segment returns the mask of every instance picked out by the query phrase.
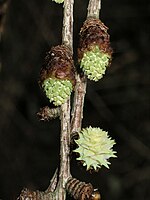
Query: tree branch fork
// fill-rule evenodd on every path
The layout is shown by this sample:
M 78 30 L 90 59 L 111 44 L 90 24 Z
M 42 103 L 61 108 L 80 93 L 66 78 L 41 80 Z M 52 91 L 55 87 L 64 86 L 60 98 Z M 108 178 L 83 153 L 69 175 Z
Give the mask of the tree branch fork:
M 86 93 L 87 81 L 86 77 L 84 75 L 76 74 L 76 83 L 75 87 L 74 98 L 72 108 L 72 114 L 71 111 L 71 107 L 70 98 L 65 104 L 61 105 L 60 112 L 61 127 L 60 140 L 60 165 L 59 169 L 60 170 L 56 169 L 55 173 L 50 182 L 50 184 L 46 191 L 42 192 L 37 190 L 38 191 L 31 191 L 27 189 L 23 189 L 18 199 L 23 200 L 66 200 L 66 186 L 67 180 L 71 178 L 70 167 L 70 139 L 72 134 L 81 130 L 83 116 L 84 98 Z M 71 50 L 73 54 L 73 8 L 74 0 L 64 0 L 64 15 L 63 19 L 62 38 L 62 44 L 68 46 Z M 94 17 L 99 18 L 99 13 L 101 6 L 101 0 L 89 0 L 88 11 L 87 17 Z

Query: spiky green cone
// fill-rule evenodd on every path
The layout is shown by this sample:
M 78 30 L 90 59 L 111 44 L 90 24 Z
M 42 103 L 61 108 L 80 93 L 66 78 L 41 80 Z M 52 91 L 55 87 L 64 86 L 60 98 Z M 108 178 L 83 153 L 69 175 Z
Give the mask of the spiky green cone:
M 42 86 L 45 92 L 47 97 L 48 97 L 50 102 L 54 102 L 52 103 L 56 106 L 58 106 L 66 102 L 66 101 L 70 96 L 73 88 L 72 83 L 68 80 L 62 80 L 51 78 L 49 78 L 44 81 Z
M 74 152 L 79 153 L 80 156 L 76 159 L 83 162 L 83 166 L 86 166 L 87 170 L 93 169 L 96 170 L 101 167 L 104 166 L 107 168 L 109 168 L 109 166 L 107 166 L 111 163 L 107 160 L 112 157 L 116 157 L 115 153 L 116 153 L 112 148 L 115 143 L 116 142 L 109 137 L 107 132 L 99 128 L 92 128 L 91 126 L 88 128 L 86 128 L 82 130 L 79 134 L 79 139 L 74 141 L 77 143 L 78 147 Z
M 83 70 L 84 74 L 87 75 L 88 79 L 95 81 L 97 81 L 101 79 L 105 73 L 107 67 L 110 65 L 111 61 L 112 49 L 110 46 L 110 42 L 109 35 L 107 31 L 108 28 L 98 19 L 92 18 L 88 18 L 84 23 L 82 28 L 81 29 L 80 34 L 80 38 L 78 52 L 78 61 L 82 70 Z

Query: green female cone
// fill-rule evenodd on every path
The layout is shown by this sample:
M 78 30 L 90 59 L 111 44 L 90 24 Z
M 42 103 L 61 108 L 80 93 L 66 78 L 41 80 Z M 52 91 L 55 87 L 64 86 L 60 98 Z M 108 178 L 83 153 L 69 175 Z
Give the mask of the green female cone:
M 65 103 L 70 96 L 74 86 L 75 82 L 75 72 L 72 58 L 72 54 L 70 49 L 64 45 L 59 45 L 57 46 L 52 48 L 50 52 L 46 56 L 44 65 L 42 67 L 40 75 L 40 84 L 45 92 L 45 93 L 51 103 L 52 101 L 55 106 L 60 106 L 61 104 Z
M 115 153 L 116 153 L 112 148 L 115 143 L 116 142 L 109 137 L 107 132 L 99 128 L 94 128 L 91 127 L 83 129 L 82 130 L 79 134 L 79 139 L 75 140 L 75 141 L 78 146 L 79 147 L 75 150 L 73 151 L 79 154 L 79 157 L 76 159 L 79 160 L 83 163 L 83 166 L 86 166 L 87 170 L 93 169 L 96 170 L 101 167 L 104 166 L 107 168 L 109 168 L 109 166 L 107 166 L 111 163 L 107 160 L 112 157 L 116 157 Z
M 98 19 L 88 18 L 84 23 L 82 29 L 81 27 L 80 35 L 80 39 L 78 51 L 78 60 L 83 71 L 86 76 L 91 80 L 97 81 L 101 79 L 105 73 L 107 67 L 110 65 L 111 61 L 112 50 L 110 46 L 109 34 L 107 32 L 107 27 Z

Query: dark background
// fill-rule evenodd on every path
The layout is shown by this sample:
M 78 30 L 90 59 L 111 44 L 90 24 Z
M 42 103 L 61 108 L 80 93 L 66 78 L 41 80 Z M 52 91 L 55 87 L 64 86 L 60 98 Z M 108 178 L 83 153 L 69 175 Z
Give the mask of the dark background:
M 150 128 L 150 0 L 137 0 L 102 0 L 101 20 L 108 26 L 112 44 L 114 51 L 112 64 L 103 79 L 96 83 L 89 81 L 85 101 L 83 127 L 90 126 L 96 127 L 99 126 L 105 130 L 116 140 L 116 144 L 114 148 L 117 152 L 118 159 L 111 159 L 111 165 L 109 170 L 102 168 L 98 173 L 90 174 L 80 167 L 73 158 L 72 165 L 72 174 L 81 180 L 91 182 L 95 188 L 99 188 L 103 200 L 150 200 Z M 7 9 L 2 40 L 2 63 L 0 71 L 0 178 L 0 199 L 7 200 L 16 198 L 24 186 L 34 190 L 45 190 L 59 162 L 59 141 L 60 123 L 59 118 L 48 123 L 39 122 L 36 115 L 40 108 L 49 104 L 48 101 L 40 89 L 37 81 L 39 76 L 39 72 L 46 52 L 54 45 L 61 43 L 62 11 L 62 5 L 56 4 L 50 0 L 11 0 Z M 74 55 L 76 55 L 76 49 L 78 42 L 78 33 L 81 26 L 86 17 L 88 0 L 76 0 L 74 7 Z

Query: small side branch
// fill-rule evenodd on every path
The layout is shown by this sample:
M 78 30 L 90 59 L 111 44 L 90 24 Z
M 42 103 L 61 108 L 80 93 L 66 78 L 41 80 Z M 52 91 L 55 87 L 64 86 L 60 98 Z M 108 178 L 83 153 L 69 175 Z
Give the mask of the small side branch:
M 90 17 L 99 18 L 99 15 L 101 7 L 101 0 L 89 0 L 88 9 L 87 18 Z
M 83 116 L 84 97 L 85 97 L 87 81 L 85 76 L 82 77 L 78 74 L 76 77 L 76 83 L 74 99 L 74 104 L 72 105 L 74 105 L 72 113 L 71 128 L 71 132 L 72 134 L 80 131 L 81 129 L 82 122 Z
M 83 74 L 82 78 L 79 74 L 77 75 L 76 76 L 76 85 L 75 89 L 74 102 L 72 114 L 71 127 L 71 133 L 73 136 L 75 132 L 79 132 L 81 129 L 83 114 L 83 110 L 85 94 L 86 93 L 87 81 L 86 77 Z M 87 19 L 88 18 L 90 17 L 99 18 L 99 14 L 101 7 L 101 0 L 89 0 L 88 9 Z
M 63 22 L 62 37 L 62 44 L 66 45 L 66 46 L 70 47 L 70 48 L 73 52 L 73 8 L 74 0 L 64 0 L 64 13 Z

